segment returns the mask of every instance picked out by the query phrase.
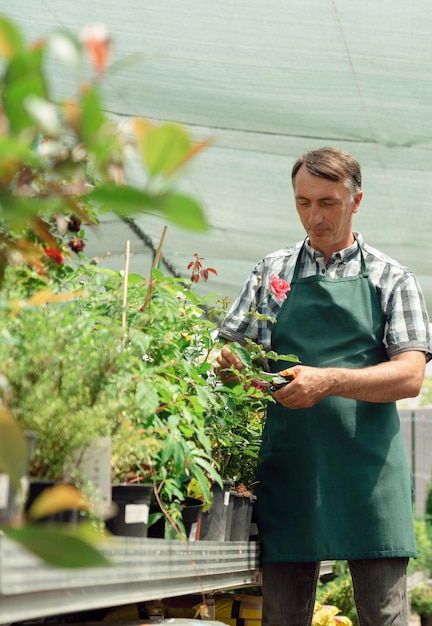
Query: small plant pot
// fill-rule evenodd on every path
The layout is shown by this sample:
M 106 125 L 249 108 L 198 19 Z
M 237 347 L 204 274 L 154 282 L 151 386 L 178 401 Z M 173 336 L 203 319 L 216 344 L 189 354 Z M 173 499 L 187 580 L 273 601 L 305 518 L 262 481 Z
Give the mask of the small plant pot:
M 134 483 L 125 483 L 112 486 L 112 501 L 116 508 L 116 514 L 106 521 L 106 527 L 113 535 L 123 536 L 146 537 L 148 529 L 148 521 L 151 497 L 153 490 L 152 484 Z
M 182 521 L 185 528 L 187 539 L 190 541 L 200 540 L 200 536 L 203 502 L 195 498 L 186 497 L 182 507 Z M 162 538 L 166 537 L 165 529 L 166 519 L 162 516 L 148 528 L 148 536 L 154 538 Z M 156 503 L 150 506 L 150 513 L 157 513 L 162 511 Z M 170 525 L 168 533 L 170 539 L 176 537 L 176 530 Z
M 204 506 L 202 501 L 195 498 L 186 498 L 182 511 L 182 518 L 188 539 L 191 541 L 200 540 L 201 525 L 203 506 Z
M 212 504 L 209 510 L 203 513 L 201 523 L 200 540 L 224 541 L 229 539 L 232 507 L 232 501 L 230 497 L 230 489 L 232 486 L 232 481 L 223 481 L 223 489 L 216 483 L 212 484 L 211 489 L 213 497 Z
M 73 482 L 67 481 L 60 481 L 40 479 L 31 479 L 29 484 L 27 500 L 26 499 L 25 510 L 27 514 L 36 499 L 42 494 L 44 490 L 51 488 L 59 484 L 65 484 L 73 486 Z M 74 525 L 79 523 L 82 518 L 80 511 L 77 509 L 68 509 L 63 511 L 62 511 L 38 518 L 34 523 L 47 524 L 70 524 Z
M 240 494 L 234 491 L 231 491 L 230 496 L 233 502 L 230 535 L 230 541 L 248 541 L 250 534 L 253 509 L 253 505 L 256 500 L 256 496 L 252 495 L 246 495 Z

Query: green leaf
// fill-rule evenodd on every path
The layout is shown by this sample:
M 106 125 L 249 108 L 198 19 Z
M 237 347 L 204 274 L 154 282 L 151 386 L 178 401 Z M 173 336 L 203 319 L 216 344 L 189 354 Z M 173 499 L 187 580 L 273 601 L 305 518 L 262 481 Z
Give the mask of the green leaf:
M 143 154 L 144 160 L 150 175 L 154 176 L 160 174 L 168 174 L 179 167 L 185 159 L 191 147 L 191 141 L 185 129 L 178 125 L 174 124 L 164 124 L 164 125 L 152 128 L 148 133 L 143 150 Z
M 41 210 L 52 211 L 58 206 L 58 200 L 54 199 L 23 198 L 15 196 L 10 190 L 0 190 L 0 202 L 2 209 L 2 217 L 10 228 L 19 230 L 24 228 L 32 218 L 40 214 Z
M 142 380 L 138 382 L 136 390 L 136 402 L 142 412 L 147 415 L 154 413 L 160 404 L 160 400 L 157 391 L 154 386 L 151 382 L 143 381 Z
M 7 473 L 15 490 L 19 492 L 20 486 L 20 479 L 25 474 L 28 457 L 28 451 L 26 439 L 20 427 L 10 411 L 6 408 L 2 407 L 0 410 L 0 471 Z
M 216 471 L 212 465 L 205 459 L 198 456 L 194 457 L 194 463 L 202 467 L 210 476 L 215 477 L 216 473 Z
M 81 116 L 81 123 L 80 128 L 81 138 L 86 142 L 87 146 L 90 150 L 97 144 L 97 136 L 100 129 L 106 119 L 101 106 L 99 95 L 95 88 L 88 88 L 81 100 L 82 109 Z
M 5 136 L 0 136 L 0 169 L 2 166 L 2 162 L 8 165 L 17 161 L 21 161 L 30 166 L 35 166 L 39 164 L 39 160 L 35 154 L 33 149 L 26 143 L 18 138 Z
M 10 124 L 11 130 L 18 132 L 33 126 L 33 122 L 26 109 L 26 101 L 29 96 L 37 96 L 41 98 L 48 98 L 48 91 L 44 74 L 42 68 L 44 49 L 43 45 L 28 51 L 26 50 L 12 58 L 4 76 L 4 108 Z
M 204 474 L 200 468 L 194 468 L 194 478 L 192 478 L 188 485 L 188 496 L 196 498 L 201 499 L 208 504 L 203 508 L 203 512 L 209 509 L 212 501 L 212 493 L 210 489 L 210 482 L 208 477 Z
M 301 362 L 298 357 L 297 355 L 292 354 L 284 355 L 280 355 L 274 351 L 270 351 L 267 353 L 267 357 L 271 360 L 276 360 L 274 361 L 280 360 L 295 364 L 301 364 Z
M 179 428 L 182 433 L 187 439 L 191 439 L 193 437 L 194 433 L 194 429 L 192 426 L 184 424 L 181 424 L 180 423 Z
M 143 276 L 139 274 L 131 272 L 130 272 L 127 277 L 129 287 L 130 286 L 138 284 L 142 286 L 144 285 Z
M 100 209 L 105 210 L 112 211 L 120 216 L 126 216 L 141 213 L 148 212 L 156 206 L 157 200 L 147 193 L 143 191 L 130 187 L 116 185 L 113 183 L 100 184 L 85 197 L 90 201 L 100 205 Z
M 131 328 L 128 332 L 128 339 L 134 346 L 138 346 L 143 355 L 148 351 L 151 343 L 151 338 L 149 335 L 142 331 Z M 142 276 L 140 281 L 142 284 Z
M 188 196 L 177 193 L 166 193 L 160 200 L 156 209 L 173 223 L 193 231 L 202 232 L 206 232 L 209 228 L 208 224 L 205 218 L 203 210 L 199 203 L 194 199 Z
M 162 195 L 156 196 L 135 188 L 116 185 L 112 183 L 100 184 L 85 197 L 91 202 L 95 203 L 101 211 L 111 211 L 120 216 L 126 217 L 136 214 L 152 212 L 160 213 L 173 223 L 189 230 L 204 232 L 209 229 L 201 206 L 192 198 L 179 194 L 168 192 Z
M 2 530 L 9 538 L 19 543 L 51 565 L 70 568 L 110 565 L 110 561 L 95 547 L 89 543 L 87 531 L 74 527 L 59 524 L 55 527 L 47 525 L 30 525 L 19 528 L 9 528 Z
M 230 348 L 233 353 L 239 357 L 242 362 L 245 366 L 250 367 L 252 366 L 252 362 L 251 357 L 249 353 L 244 347 L 239 344 L 235 342 L 234 342 L 230 344 Z
M 196 387 L 196 391 L 199 401 L 199 402 L 203 408 L 207 408 L 209 405 L 211 394 L 211 390 L 204 387 L 200 387 L 198 386 Z
M 21 32 L 13 22 L 0 15 L 0 53 L 5 59 L 9 59 L 14 54 L 20 53 L 24 47 L 24 41 Z
M 167 442 L 164 447 L 162 452 L 160 461 L 162 465 L 166 463 L 170 458 L 174 456 L 175 450 L 174 451 L 175 446 L 174 444 L 170 442 L 170 443 Z
M 185 456 L 183 448 L 181 442 L 178 442 L 174 444 L 173 453 L 174 451 L 174 465 L 177 471 L 182 471 L 184 467 L 185 461 Z

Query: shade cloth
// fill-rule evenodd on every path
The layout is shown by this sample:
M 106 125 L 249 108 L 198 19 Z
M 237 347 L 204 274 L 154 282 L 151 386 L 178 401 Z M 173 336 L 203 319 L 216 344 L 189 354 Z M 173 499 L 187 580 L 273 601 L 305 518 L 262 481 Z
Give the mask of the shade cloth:
M 290 0 L 218 0 L 128 0 L 122 3 L 111 0 L 15 0 L 0 9 L 19 23 L 29 40 L 36 40 L 58 25 L 78 32 L 86 22 L 105 22 L 114 39 L 113 62 L 130 59 L 106 76 L 103 86 L 107 111 L 119 118 L 141 115 L 159 123 L 169 119 L 185 124 L 194 138 L 213 137 L 213 144 L 191 164 L 180 185 L 201 200 L 212 228 L 206 235 L 196 235 L 170 225 L 164 243 L 164 255 L 182 275 L 195 252 L 219 273 L 200 289 L 234 297 L 255 262 L 265 254 L 304 237 L 295 211 L 289 171 L 297 156 L 310 149 L 333 144 L 349 151 L 362 163 L 364 198 L 354 224 L 368 242 L 401 261 L 416 272 L 432 312 L 432 263 L 429 243 L 432 230 L 431 190 L 432 152 L 432 40 L 430 33 L 432 6 L 427 0 L 408 3 L 397 0 L 350 0 Z M 104 261 L 113 267 L 122 268 L 126 239 L 131 239 L 131 270 L 147 274 L 153 257 L 150 248 L 123 223 L 108 215 L 98 233 L 90 233 L 86 252 L 90 255 L 113 255 Z M 145 214 L 136 223 L 157 246 L 165 221 Z M 51 77 L 61 93 L 71 88 L 73 78 L 53 64 Z

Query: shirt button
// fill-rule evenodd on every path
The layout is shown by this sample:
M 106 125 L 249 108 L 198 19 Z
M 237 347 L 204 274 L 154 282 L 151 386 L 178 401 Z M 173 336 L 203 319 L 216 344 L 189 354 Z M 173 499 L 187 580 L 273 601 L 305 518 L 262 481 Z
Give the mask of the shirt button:
M 325 271 L 327 270 L 323 269 L 321 270 L 322 274 L 325 274 L 327 272 Z

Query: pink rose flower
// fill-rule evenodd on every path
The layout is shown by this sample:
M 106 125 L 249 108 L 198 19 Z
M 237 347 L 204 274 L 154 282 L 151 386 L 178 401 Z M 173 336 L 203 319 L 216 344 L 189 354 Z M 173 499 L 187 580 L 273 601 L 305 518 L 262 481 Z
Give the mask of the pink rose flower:
M 280 278 L 273 273 L 270 278 L 270 289 L 277 299 L 284 301 L 287 296 L 287 292 L 291 290 L 290 286 L 284 279 Z

